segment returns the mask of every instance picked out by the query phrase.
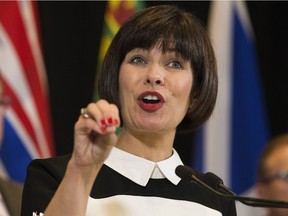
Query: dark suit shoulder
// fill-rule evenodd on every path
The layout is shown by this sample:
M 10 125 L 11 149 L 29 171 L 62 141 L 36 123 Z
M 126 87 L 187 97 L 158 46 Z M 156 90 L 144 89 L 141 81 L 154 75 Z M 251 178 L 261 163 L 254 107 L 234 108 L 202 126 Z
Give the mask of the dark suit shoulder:
M 27 172 L 26 179 L 24 184 L 22 204 L 21 215 L 25 216 L 28 215 L 32 215 L 32 212 L 44 212 L 48 204 L 52 198 L 62 180 L 65 173 L 66 168 L 71 155 L 60 156 L 43 159 L 36 159 L 30 162 L 27 168 Z
M 34 172 L 38 173 L 40 172 L 44 172 L 53 176 L 57 179 L 63 180 L 61 179 L 63 178 L 69 159 L 71 158 L 71 154 L 66 154 L 68 155 L 61 156 L 57 156 L 49 158 L 41 159 L 36 159 L 32 160 L 28 166 L 27 170 L 27 174 L 30 174 Z

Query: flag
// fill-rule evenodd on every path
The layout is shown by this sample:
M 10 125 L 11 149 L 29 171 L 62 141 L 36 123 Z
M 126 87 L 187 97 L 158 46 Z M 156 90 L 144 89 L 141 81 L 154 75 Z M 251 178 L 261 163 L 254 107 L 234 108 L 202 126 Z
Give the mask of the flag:
M 52 137 L 47 87 L 46 76 L 39 38 L 38 20 L 37 13 L 37 6 L 35 1 L 0 1 L 0 78 L 3 91 L 2 94 L 10 98 L 10 104 L 3 107 L 0 114 L 4 117 L 0 128 L 3 127 L 3 133 L 0 144 L 0 172 L 2 176 L 15 180 L 19 182 L 24 182 L 26 175 L 26 168 L 31 159 L 49 157 L 55 154 L 52 141 Z
M 101 41 L 101 45 L 99 51 L 97 69 L 97 71 L 99 71 L 101 67 L 104 57 L 111 42 L 117 32 L 121 26 L 130 16 L 144 8 L 144 2 L 142 1 L 133 0 L 129 1 L 122 1 L 108 0 L 104 19 L 104 24 L 103 33 Z M 98 97 L 97 88 L 96 86 L 94 96 L 96 100 Z
M 196 147 L 202 146 L 197 151 L 198 156 L 197 163 L 195 162 L 196 169 L 202 169 L 203 173 L 208 171 L 213 172 L 223 179 L 225 184 L 232 188 L 232 190 L 238 194 L 243 194 L 250 190 L 255 183 L 256 169 L 257 163 L 261 150 L 268 140 L 268 132 L 267 121 L 265 112 L 264 99 L 262 95 L 260 77 L 256 54 L 252 27 L 249 18 L 245 2 L 241 1 L 213 1 L 211 5 L 209 16 L 208 28 L 215 51 L 216 56 L 218 63 L 219 87 L 218 96 L 214 112 L 209 120 L 200 130 Z M 198 145 L 200 141 L 202 145 Z

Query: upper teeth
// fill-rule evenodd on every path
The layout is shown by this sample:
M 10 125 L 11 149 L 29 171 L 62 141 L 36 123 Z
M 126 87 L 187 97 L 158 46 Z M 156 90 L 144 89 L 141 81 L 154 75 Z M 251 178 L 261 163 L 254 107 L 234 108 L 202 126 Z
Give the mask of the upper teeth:
M 157 96 L 153 95 L 146 95 L 144 98 L 144 99 L 149 100 L 159 100 L 159 98 Z

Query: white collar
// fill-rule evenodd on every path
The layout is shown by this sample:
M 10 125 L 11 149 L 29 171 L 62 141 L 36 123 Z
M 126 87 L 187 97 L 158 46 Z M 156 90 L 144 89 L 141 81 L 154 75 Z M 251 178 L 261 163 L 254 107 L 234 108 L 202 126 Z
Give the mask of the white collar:
M 137 156 L 124 151 L 118 148 L 114 147 L 111 152 L 105 163 L 108 166 L 122 175 L 128 178 L 134 182 L 142 186 L 146 186 L 150 178 L 166 178 L 175 185 L 177 185 L 181 179 L 175 174 L 175 170 L 178 165 L 184 165 L 175 149 L 174 148 L 172 156 L 165 160 L 156 163 Z

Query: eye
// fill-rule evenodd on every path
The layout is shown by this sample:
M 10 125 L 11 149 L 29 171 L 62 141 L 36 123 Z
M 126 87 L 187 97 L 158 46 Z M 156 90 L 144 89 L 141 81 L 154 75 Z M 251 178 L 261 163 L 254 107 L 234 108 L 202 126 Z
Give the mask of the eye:
M 168 66 L 174 68 L 182 69 L 183 68 L 182 64 L 178 61 L 173 61 L 169 62 Z
M 136 57 L 132 57 L 130 61 L 131 63 L 136 64 L 145 64 L 146 62 L 143 58 L 139 56 L 134 56 Z

